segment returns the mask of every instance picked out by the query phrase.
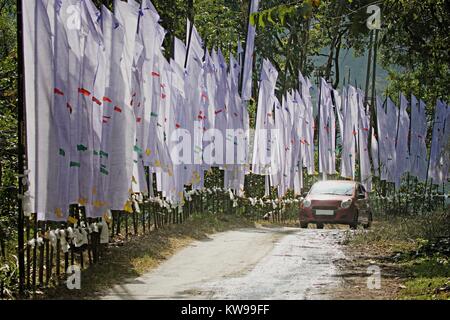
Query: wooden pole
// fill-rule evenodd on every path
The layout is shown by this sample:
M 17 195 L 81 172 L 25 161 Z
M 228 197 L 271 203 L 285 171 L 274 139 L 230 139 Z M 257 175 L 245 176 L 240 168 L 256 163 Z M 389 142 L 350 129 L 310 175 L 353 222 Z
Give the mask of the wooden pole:
M 192 34 L 193 33 L 194 19 L 194 15 L 193 0 L 188 0 L 188 14 L 190 22 L 189 34 L 185 60 L 184 68 L 186 69 L 187 67 L 189 54 L 190 50 Z
M 25 106 L 25 85 L 24 81 L 23 32 L 22 9 L 22 0 L 16 0 L 17 16 L 17 38 L 18 70 L 18 108 L 17 112 L 18 130 L 18 173 L 19 177 L 18 182 L 18 195 L 24 195 L 24 186 L 22 182 L 22 177 L 24 173 L 24 166 L 25 162 L 24 158 L 25 152 L 26 135 L 25 120 L 26 115 Z M 19 293 L 21 296 L 24 292 L 25 272 L 24 240 L 24 214 L 22 201 L 18 201 L 18 255 L 19 277 Z

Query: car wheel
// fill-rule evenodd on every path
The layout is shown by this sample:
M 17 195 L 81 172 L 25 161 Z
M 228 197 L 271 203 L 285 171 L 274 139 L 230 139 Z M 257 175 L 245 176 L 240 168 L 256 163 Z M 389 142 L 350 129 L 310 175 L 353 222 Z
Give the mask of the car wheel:
M 317 223 L 316 226 L 317 229 L 323 229 L 324 228 L 324 224 L 320 223 Z
M 352 223 L 348 226 L 350 226 L 350 229 L 355 230 L 357 229 L 358 223 L 358 218 L 359 214 L 357 212 L 354 217 L 353 223 Z
M 308 228 L 308 223 L 302 222 L 300 222 L 300 227 L 303 228 Z
M 373 219 L 372 214 L 370 211 L 368 218 L 368 220 L 367 224 L 364 224 L 363 227 L 365 229 L 369 229 L 371 227 Z

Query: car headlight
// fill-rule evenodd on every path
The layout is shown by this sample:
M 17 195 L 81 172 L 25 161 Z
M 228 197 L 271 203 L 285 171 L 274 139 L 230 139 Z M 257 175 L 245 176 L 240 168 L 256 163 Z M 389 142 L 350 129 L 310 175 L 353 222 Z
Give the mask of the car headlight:
M 306 199 L 303 201 L 303 207 L 306 208 L 310 207 L 311 205 L 311 201 Z
M 352 201 L 350 198 L 349 200 L 345 200 L 341 202 L 341 208 L 346 209 L 347 209 L 351 206 L 352 202 Z

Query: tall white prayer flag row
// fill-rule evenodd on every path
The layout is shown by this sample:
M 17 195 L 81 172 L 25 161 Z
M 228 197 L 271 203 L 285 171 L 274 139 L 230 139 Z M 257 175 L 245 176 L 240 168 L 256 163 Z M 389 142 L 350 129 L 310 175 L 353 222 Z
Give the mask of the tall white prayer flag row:
M 231 54 L 228 63 L 220 49 L 208 51 L 195 27 L 187 21 L 187 46 L 182 40 L 175 38 L 173 60 L 164 58 L 162 46 L 166 31 L 159 23 L 159 15 L 150 0 L 144 0 L 140 5 L 133 1 L 114 1 L 114 13 L 103 5 L 99 11 L 90 0 L 23 0 L 25 83 L 29 184 L 28 197 L 32 198 L 26 213 L 37 212 L 39 220 L 66 221 L 71 203 L 85 206 L 87 217 L 100 217 L 112 210 L 131 210 L 130 194 L 136 193 L 153 194 L 153 188 L 148 188 L 145 167 L 149 170 L 151 183 L 155 173 L 157 190 L 171 203 L 178 206 L 184 203 L 186 185 L 196 189 L 203 189 L 205 172 L 215 166 L 224 171 L 224 187 L 243 196 L 245 176 L 250 173 L 266 176 L 266 195 L 272 186 L 277 188 L 279 198 L 291 190 L 300 195 L 303 188 L 304 173 L 312 175 L 316 174 L 315 151 L 319 153 L 318 172 L 336 175 L 337 129 L 340 137 L 340 176 L 356 179 L 358 163 L 361 181 L 369 191 L 373 174 L 399 187 L 402 175 L 409 173 L 423 182 L 428 178 L 437 184 L 447 181 L 449 165 L 448 151 L 450 107 L 439 100 L 436 107 L 430 158 L 426 146 L 427 123 L 424 102 L 411 96 L 411 120 L 407 110 L 409 103 L 404 96 L 400 95 L 400 109 L 388 98 L 385 103 L 376 97 L 377 137 L 373 129 L 368 105 L 364 105 L 364 92 L 349 85 L 340 92 L 321 78 L 317 109 L 312 104 L 310 80 L 299 73 L 299 88 L 276 97 L 277 71 L 267 58 L 262 60 L 254 139 L 251 139 L 247 104 L 251 94 L 255 29 L 249 26 L 242 78 L 242 97 L 239 93 L 241 62 Z M 251 12 L 257 11 L 258 1 L 252 0 Z M 315 131 L 318 137 L 316 149 Z

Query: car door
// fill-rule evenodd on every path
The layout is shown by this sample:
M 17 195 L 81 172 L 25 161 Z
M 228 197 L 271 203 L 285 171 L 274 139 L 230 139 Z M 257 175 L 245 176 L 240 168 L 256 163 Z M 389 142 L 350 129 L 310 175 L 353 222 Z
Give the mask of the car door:
M 368 216 L 369 208 L 368 199 L 368 195 L 363 185 L 359 184 L 358 185 L 356 191 L 356 200 L 357 206 L 359 213 L 359 221 L 366 223 L 368 222 Z

